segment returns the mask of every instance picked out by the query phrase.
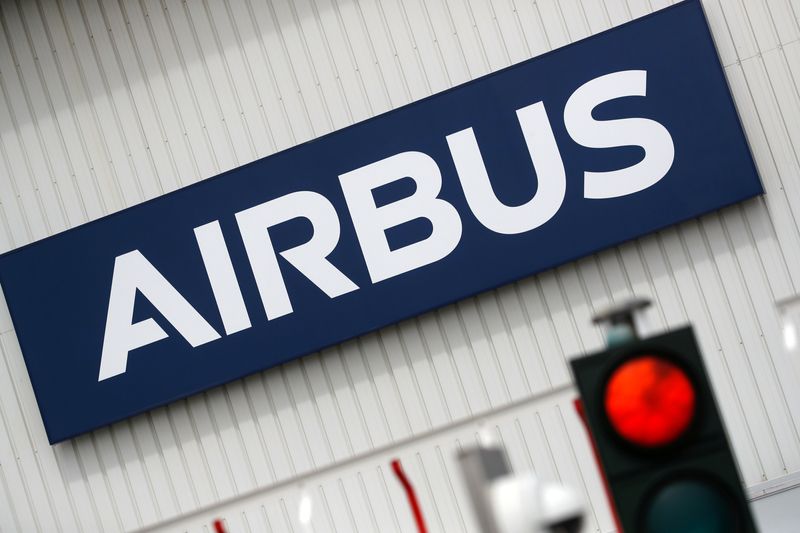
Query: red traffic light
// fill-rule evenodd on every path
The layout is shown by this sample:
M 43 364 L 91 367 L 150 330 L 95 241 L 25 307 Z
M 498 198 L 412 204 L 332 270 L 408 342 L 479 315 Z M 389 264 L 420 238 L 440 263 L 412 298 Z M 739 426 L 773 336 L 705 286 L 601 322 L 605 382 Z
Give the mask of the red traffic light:
M 632 339 L 612 345 L 600 352 L 571 360 L 575 381 L 583 403 L 585 417 L 619 521 L 619 531 L 648 533 L 757 533 L 747 501 L 697 342 L 690 327 L 643 339 Z
M 693 384 L 684 370 L 666 358 L 655 355 L 640 355 L 627 360 L 613 370 L 605 388 L 604 405 L 607 418 L 616 433 L 625 440 L 640 447 L 655 448 L 670 444 L 684 434 L 694 418 L 696 395 Z

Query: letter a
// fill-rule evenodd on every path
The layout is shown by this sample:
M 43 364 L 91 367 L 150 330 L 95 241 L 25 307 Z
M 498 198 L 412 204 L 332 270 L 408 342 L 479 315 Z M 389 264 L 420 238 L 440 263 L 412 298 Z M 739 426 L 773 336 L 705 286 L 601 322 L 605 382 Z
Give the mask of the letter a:
M 221 337 L 208 323 L 137 249 L 116 257 L 112 281 L 98 382 L 126 372 L 128 352 L 166 338 L 168 334 L 151 318 L 133 324 L 134 304 L 137 289 L 141 292 L 176 330 L 194 347 L 216 340 Z

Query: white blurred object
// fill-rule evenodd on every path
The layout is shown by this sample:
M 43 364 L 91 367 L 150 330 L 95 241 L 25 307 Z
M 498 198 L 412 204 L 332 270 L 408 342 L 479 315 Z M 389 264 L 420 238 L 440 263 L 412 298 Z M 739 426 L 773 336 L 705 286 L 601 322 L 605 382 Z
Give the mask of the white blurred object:
M 784 324 L 784 329 L 783 333 L 784 341 L 785 348 L 790 351 L 795 350 L 797 346 L 797 330 L 795 324 L 790 321 Z
M 312 514 L 312 501 L 310 496 L 306 491 L 302 491 L 300 499 L 298 506 L 298 520 L 301 525 L 306 527 L 310 526 Z
M 487 425 L 483 421 L 479 423 L 478 441 L 480 445 L 487 448 L 490 448 L 497 445 L 495 434 L 493 432 L 491 427 Z
M 512 476 L 507 476 L 492 483 L 488 490 L 497 528 L 499 533 L 577 533 L 581 528 L 584 509 L 582 501 L 575 491 L 561 485 L 552 483 L 540 483 L 532 472 Z
M 796 296 L 784 300 L 778 301 L 777 306 L 781 315 L 784 347 L 789 357 L 796 378 L 800 381 L 800 347 L 798 344 L 798 333 L 800 330 L 800 296 Z
M 480 529 L 484 533 L 578 533 L 581 529 L 586 505 L 577 492 L 560 484 L 540 482 L 532 472 L 517 474 L 511 472 L 504 449 L 499 446 L 479 446 L 460 449 L 458 457 L 462 473 Z
M 540 505 L 539 484 L 536 478 L 531 473 L 518 476 L 508 476 L 498 480 L 491 484 L 488 489 L 489 497 L 495 518 L 497 529 L 502 533 L 529 533 L 540 530 L 535 528 L 538 521 Z
M 581 529 L 585 509 L 584 502 L 576 492 L 569 487 L 555 483 L 543 483 L 539 492 L 540 502 L 540 512 L 539 521 L 541 531 L 553 533 L 576 533 Z

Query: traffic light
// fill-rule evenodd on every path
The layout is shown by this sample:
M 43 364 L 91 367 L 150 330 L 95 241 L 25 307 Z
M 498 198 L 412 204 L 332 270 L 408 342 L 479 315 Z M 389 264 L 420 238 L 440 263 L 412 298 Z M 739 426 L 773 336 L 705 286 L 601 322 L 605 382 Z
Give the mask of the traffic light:
M 645 339 L 635 339 L 610 347 L 602 352 L 572 361 L 572 369 L 583 404 L 583 414 L 593 438 L 622 529 L 626 533 L 747 533 L 756 531 L 725 431 L 692 329 L 688 328 Z

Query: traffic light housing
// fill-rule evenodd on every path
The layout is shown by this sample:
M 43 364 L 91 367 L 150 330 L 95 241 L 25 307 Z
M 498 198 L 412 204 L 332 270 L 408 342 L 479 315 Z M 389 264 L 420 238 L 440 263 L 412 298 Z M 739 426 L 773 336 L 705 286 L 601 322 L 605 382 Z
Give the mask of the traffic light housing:
M 576 384 L 582 399 L 584 417 L 592 436 L 622 530 L 626 533 L 698 532 L 709 533 L 748 533 L 756 530 L 696 340 L 691 328 L 687 328 L 641 340 L 635 339 L 571 362 Z

